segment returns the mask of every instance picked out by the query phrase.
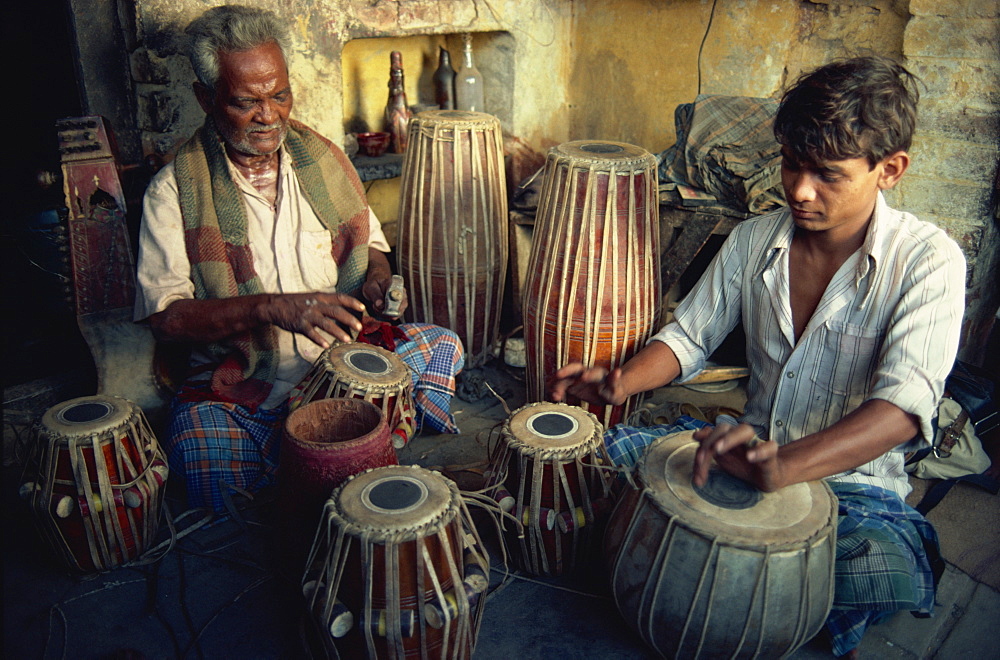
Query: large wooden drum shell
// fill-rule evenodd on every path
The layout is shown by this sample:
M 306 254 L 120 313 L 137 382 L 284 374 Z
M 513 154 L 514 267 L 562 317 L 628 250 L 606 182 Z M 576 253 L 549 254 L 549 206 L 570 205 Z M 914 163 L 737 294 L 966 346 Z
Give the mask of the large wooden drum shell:
M 631 491 L 619 501 L 606 530 L 605 547 L 615 602 L 624 618 L 651 647 L 666 658 L 774 658 L 787 656 L 819 632 L 832 605 L 834 563 L 836 551 L 836 501 L 825 482 L 795 485 L 793 493 L 770 493 L 744 509 L 728 509 L 690 499 L 690 461 L 695 446 L 688 431 L 664 438 L 652 444 L 638 470 L 642 489 Z
M 577 361 L 589 366 L 618 367 L 634 355 L 657 329 L 661 302 L 659 267 L 659 233 L 656 158 L 636 145 L 598 141 L 576 141 L 560 145 L 549 151 L 534 232 L 523 306 L 527 360 L 528 400 L 544 400 L 546 379 L 567 363 Z M 581 405 L 595 414 L 606 428 L 620 422 L 632 411 L 638 398 L 633 397 L 621 406 Z
M 397 268 L 408 284 L 409 306 L 405 314 L 407 320 L 437 324 L 454 331 L 464 343 L 467 367 L 477 367 L 491 357 L 498 335 L 508 254 L 507 197 L 500 120 L 486 113 L 434 110 L 415 115 L 408 126 L 409 144 L 402 167 L 397 249 Z
M 117 396 L 94 395 L 65 401 L 46 410 L 37 429 L 35 455 L 31 462 L 37 473 L 22 487 L 43 536 L 71 568 L 84 572 L 109 570 L 140 558 L 153 542 L 158 527 L 168 469 L 165 458 L 141 410 L 133 403 Z

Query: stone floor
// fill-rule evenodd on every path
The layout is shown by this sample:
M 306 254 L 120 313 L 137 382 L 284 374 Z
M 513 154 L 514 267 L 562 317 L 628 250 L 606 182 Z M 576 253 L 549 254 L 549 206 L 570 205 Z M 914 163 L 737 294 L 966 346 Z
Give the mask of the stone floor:
M 280 560 L 279 510 L 273 493 L 266 489 L 251 501 L 240 499 L 240 518 L 189 531 L 155 562 L 82 577 L 67 571 L 42 541 L 16 491 L 22 480 L 17 459 L 29 435 L 24 425 L 47 406 L 88 392 L 74 390 L 73 377 L 5 391 L 3 582 L 3 651 L 6 658 L 308 658 L 302 639 L 300 575 Z M 477 526 L 492 555 L 491 583 L 474 657 L 481 660 L 515 658 L 643 658 L 654 657 L 617 612 L 598 559 L 592 569 L 548 580 L 504 568 L 491 524 L 482 520 Z M 1000 647 L 991 637 L 1000 627 L 1000 594 L 949 565 L 939 590 L 937 615 L 930 619 L 917 619 L 904 612 L 870 630 L 860 649 L 861 658 L 1000 658 Z M 473 403 L 456 399 L 454 409 L 462 434 L 419 436 L 398 453 L 401 462 L 437 468 L 466 488 L 478 486 L 492 436 L 511 411 L 524 403 L 523 371 L 496 361 L 465 382 L 468 392 L 475 392 L 485 380 L 505 402 L 489 393 Z M 649 403 L 688 402 L 700 406 L 741 406 L 742 390 L 709 394 L 673 386 L 655 392 Z M 167 504 L 180 530 L 191 530 L 199 515 L 185 515 L 174 488 L 168 488 Z M 790 656 L 798 660 L 830 657 L 827 643 L 818 637 Z

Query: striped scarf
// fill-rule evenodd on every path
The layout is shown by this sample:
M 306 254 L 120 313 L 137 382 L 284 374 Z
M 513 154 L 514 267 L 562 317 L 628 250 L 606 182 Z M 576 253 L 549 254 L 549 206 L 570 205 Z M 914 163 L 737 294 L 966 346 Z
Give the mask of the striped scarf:
M 247 234 L 247 214 L 242 194 L 230 175 L 223 142 L 209 116 L 202 128 L 180 148 L 174 161 L 187 249 L 196 299 L 214 299 L 265 293 L 255 270 Z M 284 144 L 304 195 L 320 220 L 331 232 L 333 240 L 332 256 L 338 268 L 338 292 L 358 296 L 367 272 L 368 228 L 368 209 L 362 186 L 353 167 L 342 151 L 308 127 L 292 119 Z M 272 388 L 278 364 L 277 333 L 275 326 L 265 325 L 210 345 L 208 349 L 219 362 L 211 377 L 211 398 L 256 408 L 266 399 Z

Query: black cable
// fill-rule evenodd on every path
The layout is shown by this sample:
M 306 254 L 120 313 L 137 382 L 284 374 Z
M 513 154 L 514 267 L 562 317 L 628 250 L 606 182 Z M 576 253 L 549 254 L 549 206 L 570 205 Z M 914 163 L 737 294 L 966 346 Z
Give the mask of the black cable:
M 713 0 L 709 20 L 699 48 L 697 60 L 697 72 L 698 78 L 697 95 L 701 94 L 702 79 L 701 74 L 701 61 L 703 48 L 711 27 L 714 17 L 714 13 L 716 8 L 717 0 Z

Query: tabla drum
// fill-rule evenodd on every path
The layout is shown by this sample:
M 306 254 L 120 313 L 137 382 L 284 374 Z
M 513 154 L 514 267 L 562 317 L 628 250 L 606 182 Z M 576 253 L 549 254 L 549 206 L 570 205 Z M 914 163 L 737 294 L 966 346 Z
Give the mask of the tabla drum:
M 499 335 L 499 325 L 508 257 L 508 210 L 501 127 L 499 119 L 484 113 L 433 109 L 414 116 L 409 123 L 409 144 L 402 167 L 397 244 L 396 248 L 398 271 L 409 284 L 409 306 L 405 313 L 406 320 L 437 324 L 456 332 L 465 347 L 467 367 L 481 366 L 491 356 Z
M 390 431 L 392 443 L 395 448 L 402 448 L 413 435 L 416 427 L 414 402 L 412 395 L 412 378 L 410 370 L 400 357 L 393 352 L 377 346 L 361 343 L 348 343 L 331 346 L 320 355 L 290 397 L 290 410 L 294 410 L 302 405 L 316 400 L 330 398 L 356 398 L 370 402 L 380 409 L 385 418 Z
M 473 652 L 485 602 L 482 596 L 488 585 L 489 560 L 472 519 L 454 482 L 433 471 L 417 466 L 395 466 L 372 469 L 351 477 L 327 499 L 302 580 L 308 612 L 327 651 L 331 646 L 342 657 L 470 658 Z
M 569 362 L 581 362 L 588 366 L 618 367 L 639 350 L 657 329 L 661 306 L 656 158 L 644 149 L 624 143 L 589 140 L 569 142 L 550 149 L 546 161 L 522 303 L 526 346 L 528 401 L 544 401 L 547 378 Z M 639 400 L 636 395 L 618 407 L 583 404 L 608 428 L 628 417 Z
M 820 631 L 832 606 L 836 549 L 837 502 L 828 485 L 821 481 L 796 484 L 767 494 L 713 467 L 705 487 L 694 487 L 691 478 L 697 444 L 688 431 L 662 437 L 651 444 L 637 469 L 640 487 L 623 496 L 611 516 L 605 537 L 605 551 L 615 603 L 625 619 L 659 655 L 672 658 L 775 658 L 788 656 Z
M 297 408 L 286 418 L 278 471 L 278 499 L 286 541 L 293 562 L 299 570 L 324 504 L 331 492 L 349 477 L 370 468 L 397 464 L 398 460 L 390 439 L 385 417 L 375 405 L 360 399 L 342 397 L 316 400 Z
M 158 529 L 165 483 L 168 477 L 168 470 L 163 453 L 141 410 L 134 403 L 119 397 L 96 395 L 77 398 L 55 405 L 45 412 L 35 431 L 34 453 L 30 462 L 29 480 L 21 486 L 20 493 L 29 502 L 33 516 L 46 540 L 72 569 L 84 572 L 106 571 L 139 559 L 150 546 Z
M 602 427 L 594 415 L 578 407 L 564 403 L 530 403 L 513 412 L 503 426 L 500 441 L 491 455 L 486 474 L 486 489 L 500 507 L 523 523 L 523 535 L 516 534 L 509 528 L 503 539 L 524 571 L 537 575 L 555 576 L 571 570 L 584 563 L 611 508 L 610 488 L 612 478 L 604 467 L 611 464 L 602 440 Z

